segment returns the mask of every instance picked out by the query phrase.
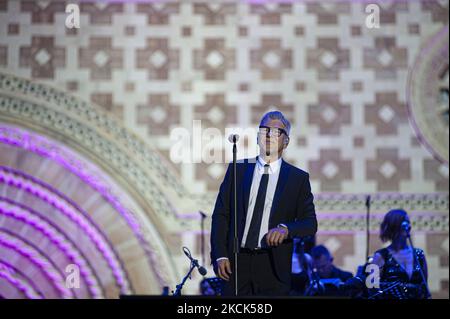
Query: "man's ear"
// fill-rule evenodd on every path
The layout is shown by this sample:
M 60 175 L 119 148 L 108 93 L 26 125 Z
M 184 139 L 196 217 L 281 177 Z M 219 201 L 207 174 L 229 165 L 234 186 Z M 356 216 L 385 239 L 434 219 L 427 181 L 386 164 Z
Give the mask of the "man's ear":
M 287 135 L 286 138 L 284 140 L 284 148 L 286 148 L 288 146 L 290 139 Z

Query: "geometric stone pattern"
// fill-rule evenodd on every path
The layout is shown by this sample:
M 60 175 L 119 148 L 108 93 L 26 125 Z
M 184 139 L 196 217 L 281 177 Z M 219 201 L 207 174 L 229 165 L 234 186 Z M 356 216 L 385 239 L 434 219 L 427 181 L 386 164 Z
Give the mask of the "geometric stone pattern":
M 449 10 L 443 1 L 380 2 L 381 29 L 368 29 L 365 25 L 364 3 L 276 3 L 258 4 L 235 2 L 209 4 L 200 2 L 140 3 L 99 3 L 83 1 L 81 5 L 81 28 L 74 31 L 63 27 L 66 15 L 60 1 L 3 1 L 0 10 L 1 21 L 0 66 L 13 74 L 35 79 L 69 91 L 83 99 L 94 102 L 144 139 L 157 146 L 158 150 L 167 157 L 170 152 L 170 129 L 174 127 L 191 128 L 193 120 L 200 119 L 209 126 L 218 127 L 222 132 L 227 125 L 254 127 L 262 113 L 269 108 L 278 107 L 287 112 L 292 122 L 292 137 L 287 156 L 293 163 L 311 172 L 312 184 L 317 191 L 372 192 L 383 190 L 406 192 L 419 190 L 417 184 L 425 188 L 419 191 L 447 191 L 448 173 L 417 140 L 408 120 L 406 93 L 407 75 L 421 43 L 429 34 L 448 23 L 443 14 Z M 198 194 L 217 190 L 220 178 L 209 175 L 203 164 L 185 166 L 174 164 L 181 175 L 182 182 Z M 317 163 L 323 153 L 334 152 L 338 148 L 340 164 Z M 344 171 L 334 175 L 332 164 Z M 217 104 L 214 94 L 222 97 L 221 103 Z M 208 112 L 206 120 L 198 105 Z M 434 173 L 427 173 L 425 167 L 433 167 Z M 329 174 L 323 174 L 325 164 Z M 63 32 L 55 34 L 56 27 Z

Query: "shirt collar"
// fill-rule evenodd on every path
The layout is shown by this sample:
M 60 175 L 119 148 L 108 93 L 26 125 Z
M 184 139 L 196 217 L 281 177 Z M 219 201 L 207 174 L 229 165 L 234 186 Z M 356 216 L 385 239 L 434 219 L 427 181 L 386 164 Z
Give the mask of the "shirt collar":
M 271 174 L 275 173 L 281 168 L 282 159 L 280 158 L 275 161 L 271 163 L 269 163 L 269 174 Z M 264 165 L 267 164 L 260 156 L 258 156 L 257 161 L 257 168 L 258 170 L 261 174 L 264 173 Z

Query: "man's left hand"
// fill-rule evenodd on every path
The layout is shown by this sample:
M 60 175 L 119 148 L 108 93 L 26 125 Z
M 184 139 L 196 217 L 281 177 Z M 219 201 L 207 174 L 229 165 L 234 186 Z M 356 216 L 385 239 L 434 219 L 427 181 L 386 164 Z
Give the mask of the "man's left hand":
M 266 235 L 266 241 L 269 246 L 273 246 L 275 247 L 281 244 L 288 236 L 288 229 L 280 226 L 281 227 L 274 228 L 270 230 L 269 231 Z

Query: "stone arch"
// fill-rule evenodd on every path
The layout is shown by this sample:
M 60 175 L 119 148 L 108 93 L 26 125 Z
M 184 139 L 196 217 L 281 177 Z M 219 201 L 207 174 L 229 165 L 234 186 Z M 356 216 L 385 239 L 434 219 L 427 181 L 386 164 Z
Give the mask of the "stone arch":
M 53 271 L 65 272 L 64 265 L 71 263 L 80 266 L 81 283 L 87 288 L 72 297 L 88 298 L 112 298 L 122 294 L 160 294 L 164 286 L 174 287 L 179 275 L 177 267 L 167 245 L 172 233 L 197 228 L 191 221 L 178 218 L 180 212 L 191 211 L 202 206 L 191 197 L 156 152 L 112 118 L 94 106 L 49 86 L 0 72 L 0 225 L 7 224 L 11 226 L 10 241 L 18 241 L 19 233 L 26 233 L 29 237 L 42 239 L 37 245 L 44 253 L 38 259 L 42 267 L 36 266 L 35 272 L 43 272 L 45 264 L 53 265 Z M 10 286 L 16 283 L 16 297 L 45 296 L 71 297 L 69 293 L 65 294 L 63 288 L 55 294 L 44 292 L 52 290 L 43 282 L 31 282 L 27 273 L 19 274 L 16 270 L 22 266 L 0 261 L 0 269 L 3 273 L 3 283 Z M 64 287 L 65 283 L 55 277 L 53 285 Z M 48 253 L 52 246 L 55 253 Z

